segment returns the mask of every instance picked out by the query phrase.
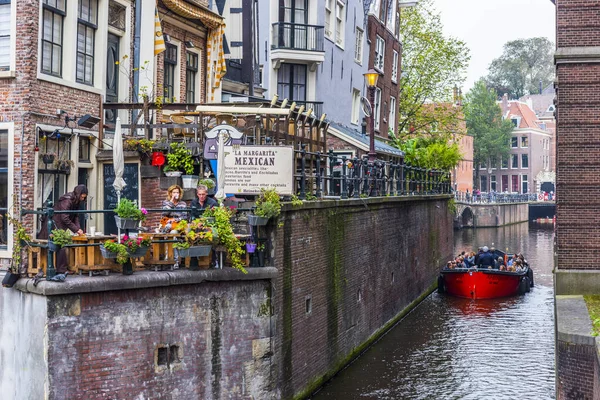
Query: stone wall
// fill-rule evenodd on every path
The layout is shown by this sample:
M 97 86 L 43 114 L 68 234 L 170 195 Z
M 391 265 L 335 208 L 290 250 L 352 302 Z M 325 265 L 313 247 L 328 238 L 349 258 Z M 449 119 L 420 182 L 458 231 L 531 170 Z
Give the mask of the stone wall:
M 453 230 L 451 214 L 448 210 L 448 196 L 432 196 L 428 198 L 415 196 L 408 198 L 384 198 L 321 202 L 285 211 L 271 233 L 275 247 L 273 264 L 279 268 L 274 295 L 278 334 L 275 348 L 278 359 L 279 385 L 283 399 L 308 394 L 352 359 L 405 311 L 409 305 L 431 290 L 442 264 L 453 255 Z

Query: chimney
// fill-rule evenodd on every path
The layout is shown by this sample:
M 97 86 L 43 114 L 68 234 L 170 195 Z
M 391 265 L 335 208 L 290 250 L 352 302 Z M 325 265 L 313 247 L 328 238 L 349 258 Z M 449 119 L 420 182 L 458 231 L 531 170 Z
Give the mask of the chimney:
M 502 98 L 502 111 L 504 115 L 507 111 L 509 107 L 508 100 L 508 95 L 509 94 L 505 93 Z
M 542 81 L 542 79 L 540 79 L 539 82 L 539 94 L 541 95 L 543 90 Z

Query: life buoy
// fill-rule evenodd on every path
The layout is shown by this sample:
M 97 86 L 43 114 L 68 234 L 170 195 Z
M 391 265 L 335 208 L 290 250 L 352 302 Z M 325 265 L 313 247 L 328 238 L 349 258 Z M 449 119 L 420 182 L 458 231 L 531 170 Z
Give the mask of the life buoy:
M 538 196 L 538 200 L 540 200 L 540 201 L 544 200 L 544 195 L 540 193 Z

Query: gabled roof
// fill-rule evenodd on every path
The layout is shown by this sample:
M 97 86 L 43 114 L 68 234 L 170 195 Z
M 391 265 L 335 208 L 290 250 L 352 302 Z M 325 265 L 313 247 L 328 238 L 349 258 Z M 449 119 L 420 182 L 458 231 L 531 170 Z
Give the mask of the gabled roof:
M 519 126 L 516 128 L 527 129 L 527 128 L 534 129 L 540 129 L 540 128 L 537 122 L 538 118 L 531 108 L 527 104 L 520 101 L 508 101 L 508 109 L 505 113 L 504 117 L 507 119 L 520 118 Z
M 354 144 L 358 147 L 365 151 L 369 151 L 370 139 L 369 135 L 364 135 L 360 132 L 354 129 L 334 122 L 330 122 L 328 133 L 341 138 L 341 139 Z M 375 149 L 377 153 L 388 154 L 388 155 L 404 157 L 404 152 L 379 140 L 375 139 Z

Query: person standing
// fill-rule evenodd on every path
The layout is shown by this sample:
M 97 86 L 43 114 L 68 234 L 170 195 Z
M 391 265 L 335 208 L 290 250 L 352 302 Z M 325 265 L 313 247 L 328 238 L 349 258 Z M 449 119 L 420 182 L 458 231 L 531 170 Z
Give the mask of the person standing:
M 197 197 L 192 201 L 191 206 L 191 218 L 192 220 L 200 217 L 204 211 L 208 208 L 214 207 L 218 206 L 218 202 L 215 199 L 208 197 L 208 188 L 204 185 L 199 185 L 197 188 Z
M 86 201 L 88 191 L 86 185 L 77 185 L 74 190 L 61 196 L 54 208 L 54 211 L 72 211 L 79 210 L 81 204 Z M 52 221 L 55 229 L 69 230 L 75 234 L 79 235 L 83 235 L 84 233 L 80 226 L 79 219 L 79 213 L 54 213 Z M 68 265 L 68 256 L 67 249 L 62 248 L 57 252 L 56 263 L 56 273 L 63 274 L 67 273 Z M 41 231 L 38 237 L 44 239 L 48 238 L 47 224 L 43 221 Z

